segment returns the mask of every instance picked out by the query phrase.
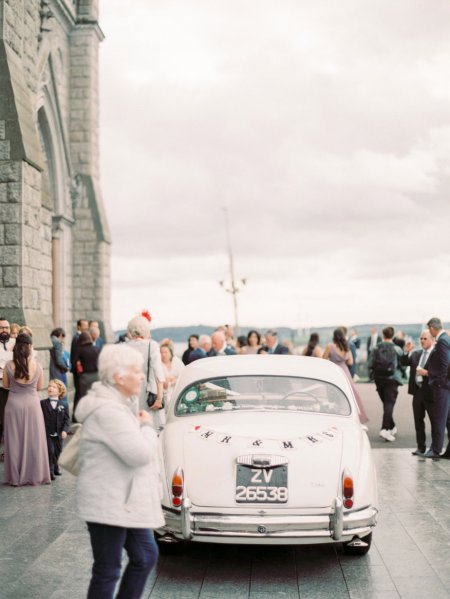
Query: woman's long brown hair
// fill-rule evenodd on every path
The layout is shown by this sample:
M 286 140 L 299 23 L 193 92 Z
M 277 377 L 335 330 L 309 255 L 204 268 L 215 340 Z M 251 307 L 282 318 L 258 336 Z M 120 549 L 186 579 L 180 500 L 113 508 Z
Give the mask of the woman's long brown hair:
M 16 379 L 24 378 L 26 380 L 30 380 L 29 367 L 29 360 L 31 353 L 32 338 L 26 334 L 20 333 L 17 338 L 13 350 L 13 360 L 15 367 L 15 373 L 14 375 Z

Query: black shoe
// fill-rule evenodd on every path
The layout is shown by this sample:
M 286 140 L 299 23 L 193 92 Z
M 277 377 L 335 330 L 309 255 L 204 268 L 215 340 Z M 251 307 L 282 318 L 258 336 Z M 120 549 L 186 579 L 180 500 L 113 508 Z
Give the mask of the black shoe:
M 58 475 L 62 475 L 62 471 L 58 468 L 60 467 L 55 467 L 54 474 L 55 475 L 60 476 Z
M 427 458 L 439 459 L 441 457 L 440 454 L 434 452 L 430 449 L 423 454 L 422 453 L 422 457 Z
M 441 459 L 446 459 L 450 460 L 450 451 L 447 451 L 447 450 L 442 454 L 440 456 Z
M 423 457 L 426 451 L 426 449 L 420 450 L 422 449 L 417 449 L 411 453 L 413 454 L 411 455 L 421 456 Z
M 55 476 L 52 472 L 50 475 L 51 480 L 54 481 L 55 480 Z

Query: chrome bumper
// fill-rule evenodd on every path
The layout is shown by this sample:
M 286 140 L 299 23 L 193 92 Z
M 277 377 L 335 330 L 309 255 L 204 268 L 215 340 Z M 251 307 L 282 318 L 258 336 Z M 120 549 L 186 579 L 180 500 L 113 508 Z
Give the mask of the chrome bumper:
M 361 538 L 368 535 L 376 524 L 377 509 L 371 506 L 358 511 L 344 513 L 341 499 L 337 497 L 334 501 L 329 513 L 316 515 L 254 515 L 242 514 L 230 515 L 202 513 L 193 513 L 189 499 L 185 498 L 181 510 L 163 509 L 166 522 L 165 527 L 159 530 L 160 534 L 186 540 L 226 543 L 240 542 L 257 543 L 300 544 L 337 542 L 347 541 L 356 536 Z

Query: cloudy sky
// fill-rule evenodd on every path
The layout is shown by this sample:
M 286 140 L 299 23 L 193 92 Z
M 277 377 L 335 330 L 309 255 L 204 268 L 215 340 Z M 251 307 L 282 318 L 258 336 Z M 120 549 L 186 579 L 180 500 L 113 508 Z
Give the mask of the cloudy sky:
M 247 284 L 239 294 L 239 318 L 241 325 L 298 327 L 371 322 L 419 322 L 435 314 L 450 321 L 450 35 L 450 4 L 445 0 L 420 0 L 304 0 L 207 0 L 132 0 L 125 9 L 122 0 L 101 1 L 101 26 L 107 37 L 101 47 L 101 140 L 102 186 L 113 238 L 113 326 L 120 329 L 134 313 L 147 306 L 153 314 L 155 326 L 223 323 L 233 321 L 232 298 L 218 283 L 229 278 L 224 206 L 228 211 L 237 278 L 247 278 Z

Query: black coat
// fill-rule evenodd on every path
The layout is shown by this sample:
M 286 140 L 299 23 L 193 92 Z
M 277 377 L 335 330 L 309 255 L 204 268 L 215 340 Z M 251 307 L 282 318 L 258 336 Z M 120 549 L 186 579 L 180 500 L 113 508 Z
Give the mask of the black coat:
M 277 344 L 274 351 L 273 350 L 273 355 L 285 355 L 289 354 L 289 348 L 281 344 Z M 269 350 L 268 346 L 264 345 L 258 350 L 258 354 L 263 353 L 263 352 L 270 353 L 270 348 Z
M 408 354 L 404 354 L 400 359 L 401 364 L 405 367 L 410 366 L 410 369 L 408 385 L 408 392 L 410 395 L 414 395 L 418 392 L 419 388 L 416 382 L 416 371 L 422 355 L 423 351 L 422 349 L 418 349 Z M 427 375 L 423 379 L 421 390 L 422 389 L 425 395 L 427 395 L 431 392 L 429 388 L 428 379 Z M 431 356 L 431 352 L 424 366 L 426 370 Z
M 78 346 L 78 351 L 77 358 L 81 363 L 84 373 L 93 373 L 98 372 L 98 357 L 100 352 L 99 348 L 91 344 L 86 345 Z
M 437 341 L 427 363 L 427 367 L 430 387 L 440 387 L 450 389 L 450 381 L 448 377 L 450 360 L 450 337 L 444 332 Z
M 59 437 L 63 431 L 67 433 L 70 428 L 70 420 L 68 410 L 62 400 L 59 399 L 55 410 L 53 409 L 49 398 L 40 401 L 43 414 L 46 431 L 47 436 L 56 432 Z

